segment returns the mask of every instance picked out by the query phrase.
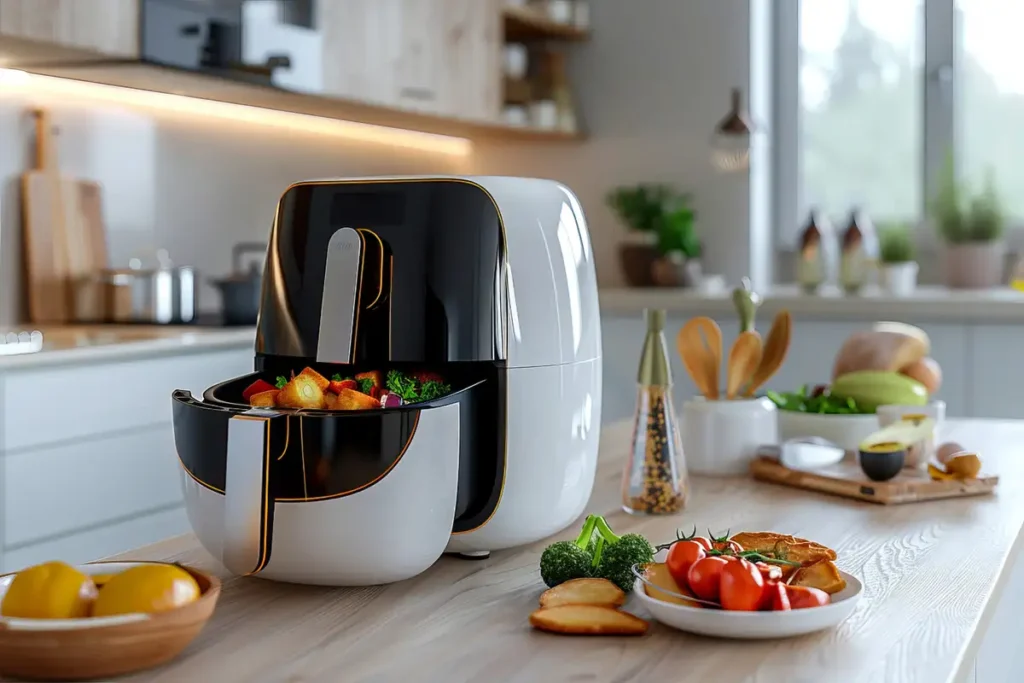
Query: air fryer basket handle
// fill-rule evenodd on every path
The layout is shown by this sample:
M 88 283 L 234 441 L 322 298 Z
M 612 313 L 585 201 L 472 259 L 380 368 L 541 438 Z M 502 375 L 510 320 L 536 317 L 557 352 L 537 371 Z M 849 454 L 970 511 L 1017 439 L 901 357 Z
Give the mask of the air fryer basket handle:
M 248 413 L 232 415 L 228 423 L 222 562 L 231 572 L 241 575 L 254 574 L 262 570 L 269 560 L 273 521 L 273 505 L 270 499 L 270 466 L 268 424 L 270 418 Z

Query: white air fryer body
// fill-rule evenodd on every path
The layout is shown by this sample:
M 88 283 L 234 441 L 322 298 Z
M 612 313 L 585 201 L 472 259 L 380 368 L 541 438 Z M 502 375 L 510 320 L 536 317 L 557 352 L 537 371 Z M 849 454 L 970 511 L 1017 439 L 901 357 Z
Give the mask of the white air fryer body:
M 491 551 L 534 542 L 564 529 L 582 514 L 593 488 L 598 453 L 602 397 L 601 332 L 594 256 L 585 218 L 576 196 L 565 186 L 550 180 L 500 177 L 469 177 L 494 198 L 505 228 L 507 267 L 502 285 L 508 305 L 508 388 L 505 475 L 500 503 L 489 520 L 477 529 L 453 535 L 447 547 L 450 552 Z

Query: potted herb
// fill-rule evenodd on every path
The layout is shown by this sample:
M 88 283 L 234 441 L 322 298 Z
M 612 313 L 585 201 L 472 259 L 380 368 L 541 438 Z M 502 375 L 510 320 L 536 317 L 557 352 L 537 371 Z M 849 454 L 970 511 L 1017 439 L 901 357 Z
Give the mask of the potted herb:
M 1006 249 L 1003 239 L 1004 221 L 1001 203 L 995 188 L 995 181 L 991 171 L 986 174 L 985 182 L 980 192 L 974 194 L 971 189 L 957 180 L 951 156 L 945 166 L 938 191 L 932 203 L 931 212 L 937 229 L 945 243 L 944 254 L 945 258 L 944 271 L 948 286 L 956 288 L 986 288 L 998 286 L 1004 281 Z
M 620 260 L 628 284 L 632 286 L 649 286 L 653 284 L 675 286 L 694 284 L 700 276 L 701 245 L 695 230 L 695 214 L 689 204 L 689 195 L 679 193 L 665 185 L 641 184 L 636 186 L 618 188 L 609 193 L 607 200 L 609 205 L 630 229 L 632 238 L 620 244 Z
M 905 224 L 882 225 L 878 232 L 881 273 L 883 286 L 892 294 L 898 296 L 909 296 L 916 287 L 919 267 L 914 258 L 914 246 L 913 237 L 910 227 Z

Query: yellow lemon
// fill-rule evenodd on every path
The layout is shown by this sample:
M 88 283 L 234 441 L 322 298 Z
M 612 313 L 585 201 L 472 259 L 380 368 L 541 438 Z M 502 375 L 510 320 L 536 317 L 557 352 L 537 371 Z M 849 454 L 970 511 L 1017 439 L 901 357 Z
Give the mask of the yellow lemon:
M 98 588 L 102 588 L 115 574 L 93 574 L 92 578 L 97 587 Z
M 97 594 L 96 586 L 91 578 L 68 564 L 54 561 L 31 567 L 16 573 L 0 605 L 0 614 L 6 617 L 49 619 L 83 618 L 88 616 Z
M 186 605 L 198 599 L 200 592 L 198 584 L 189 573 L 177 566 L 162 564 L 143 564 L 128 569 L 113 576 L 103 585 L 93 606 L 92 614 L 97 617 L 133 613 L 152 613 L 165 611 Z

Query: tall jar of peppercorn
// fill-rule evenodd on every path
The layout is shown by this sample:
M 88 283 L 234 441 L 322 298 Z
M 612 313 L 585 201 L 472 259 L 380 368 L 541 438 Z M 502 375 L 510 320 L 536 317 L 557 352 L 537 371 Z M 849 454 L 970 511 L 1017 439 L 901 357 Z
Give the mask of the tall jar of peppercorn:
M 629 513 L 656 514 L 670 514 L 678 512 L 684 507 L 688 492 L 688 477 L 671 392 L 672 382 L 668 351 L 664 333 L 665 311 L 647 309 L 645 313 L 647 329 L 640 360 L 638 375 L 638 390 L 631 449 L 623 476 L 623 508 Z

